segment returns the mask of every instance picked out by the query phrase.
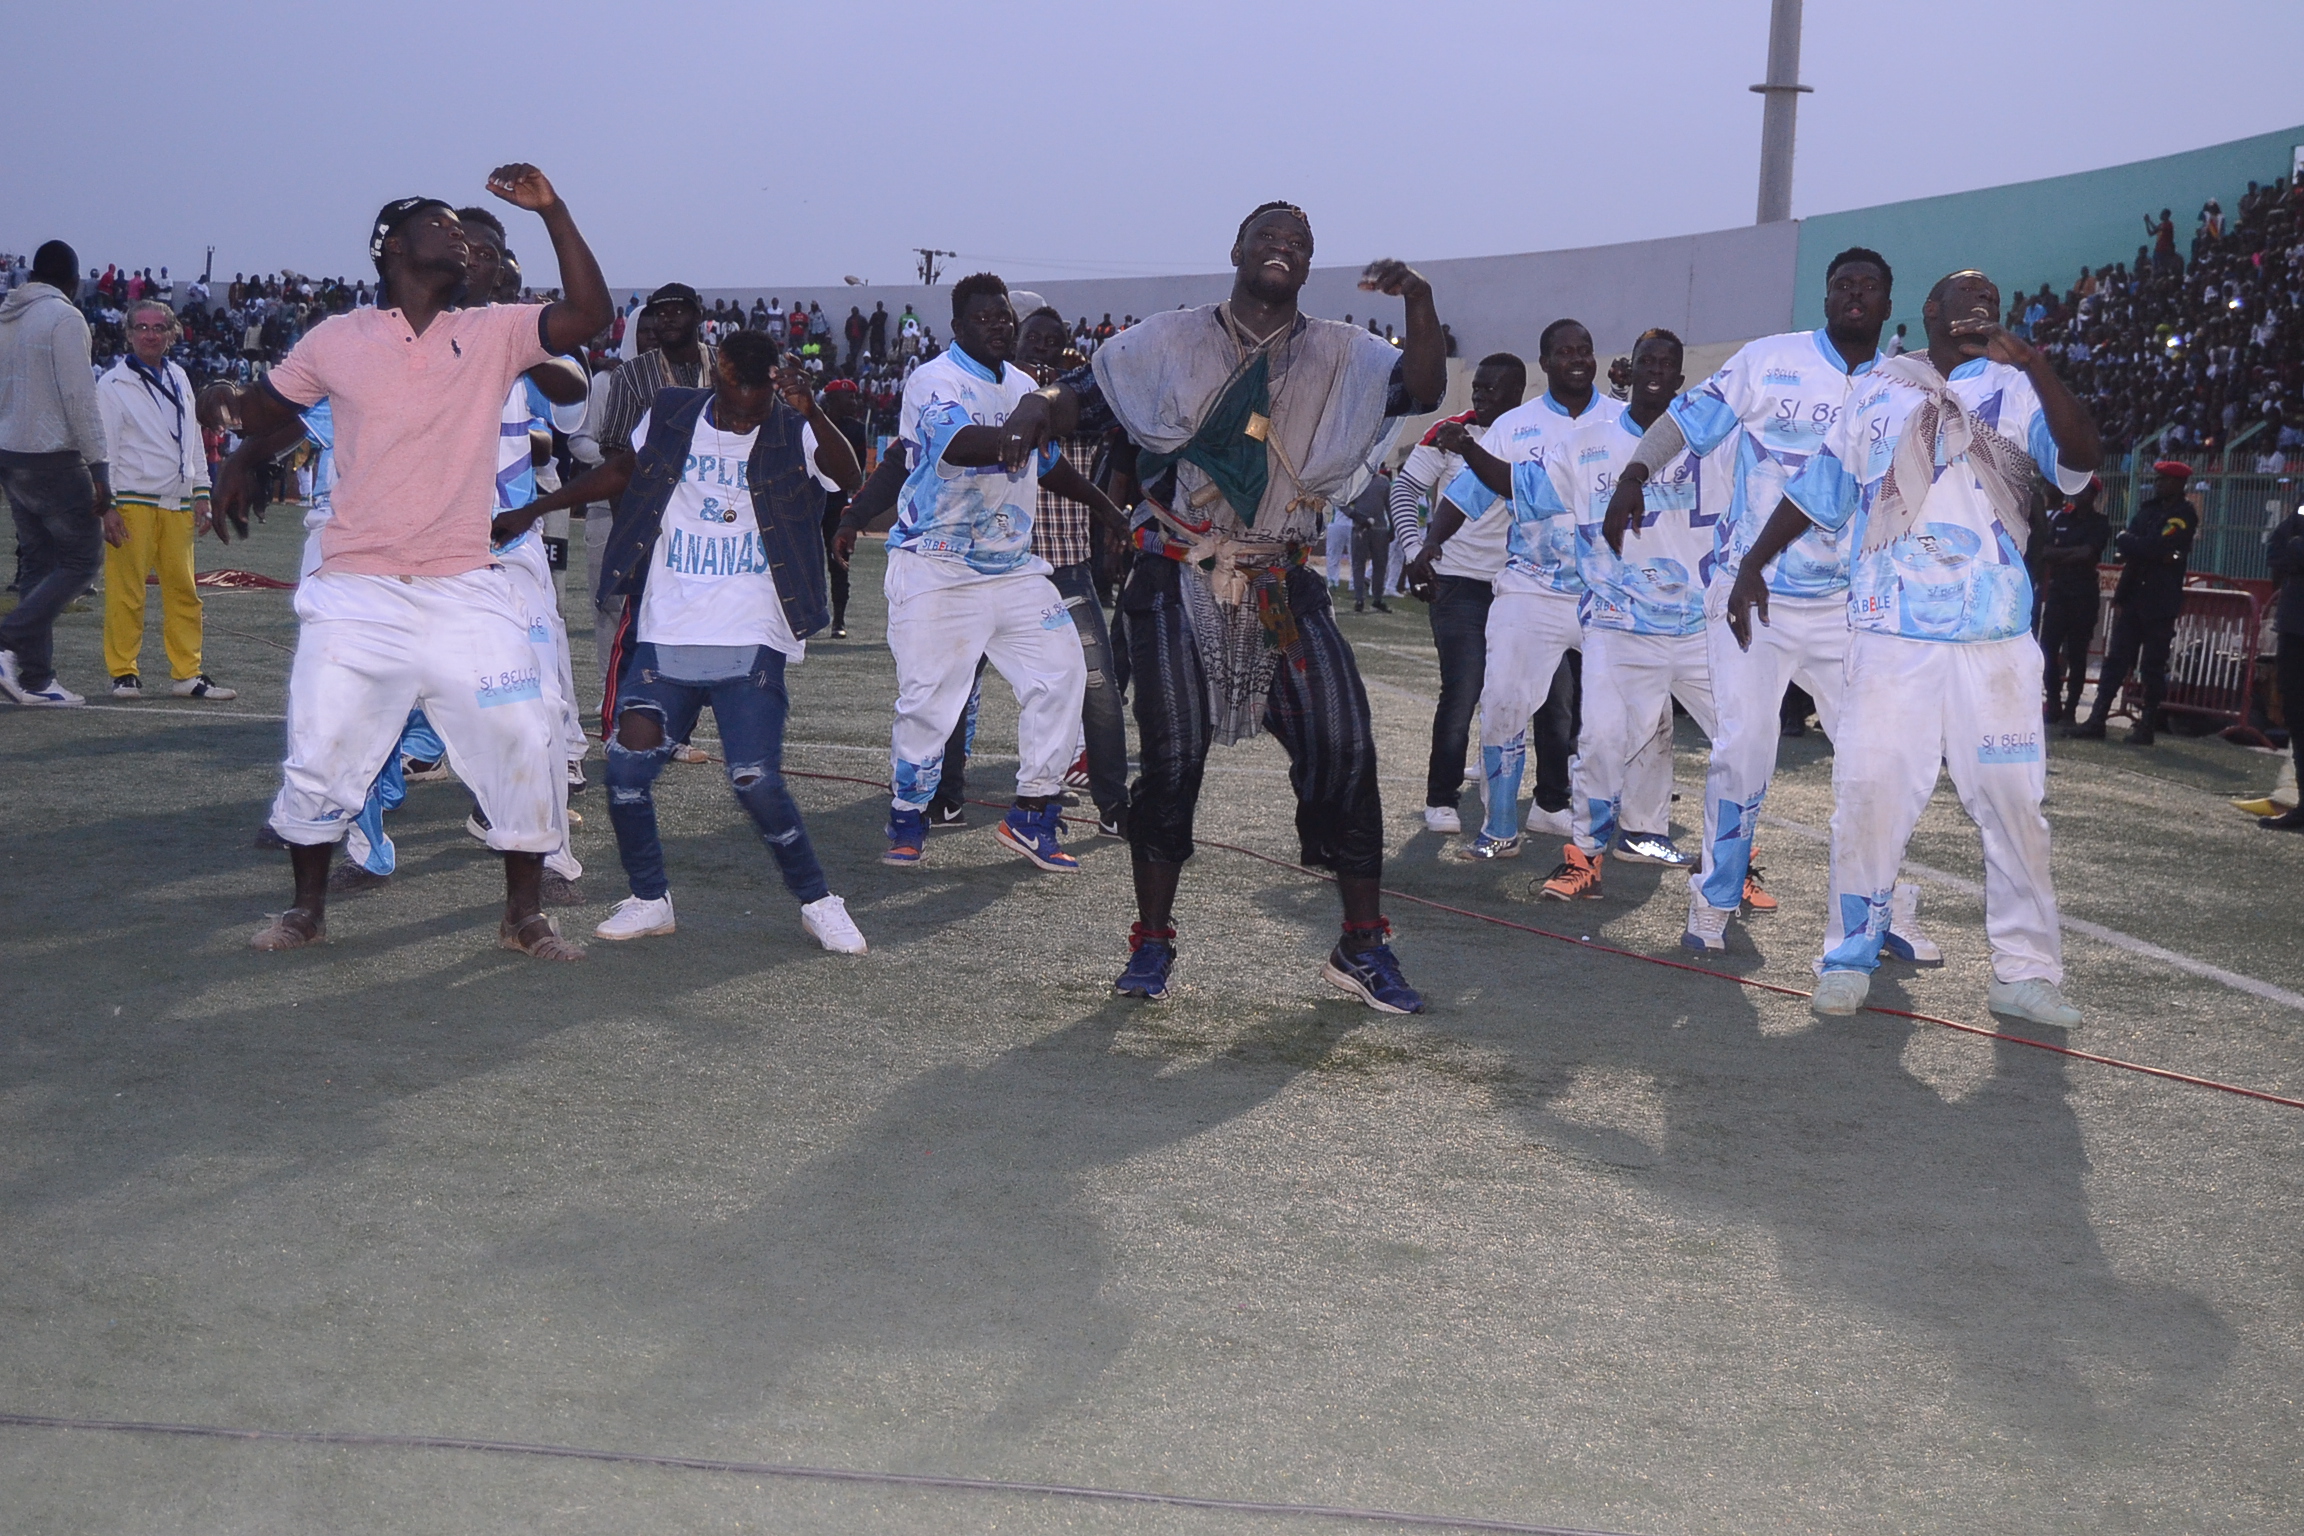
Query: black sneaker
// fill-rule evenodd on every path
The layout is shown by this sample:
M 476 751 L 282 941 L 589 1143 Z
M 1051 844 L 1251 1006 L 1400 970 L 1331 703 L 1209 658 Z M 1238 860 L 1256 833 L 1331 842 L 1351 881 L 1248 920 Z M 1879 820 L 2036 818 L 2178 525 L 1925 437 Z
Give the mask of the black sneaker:
M 2304 806 L 2291 809 L 2279 816 L 2257 818 L 2257 825 L 2262 829 L 2304 832 Z
M 1099 814 L 1097 826 L 1097 835 L 1115 839 L 1125 839 L 1127 835 L 1126 824 L 1126 812 L 1118 810 Z
M 963 806 L 932 801 L 925 809 L 924 818 L 929 828 L 953 828 L 964 827 L 968 824 Z
M 2103 740 L 2107 736 L 2105 722 L 2092 718 L 2065 727 L 2062 733 L 2067 739 L 2080 739 Z
M 141 699 L 142 695 L 141 679 L 138 675 L 132 673 L 117 676 L 113 679 L 111 692 L 114 697 L 126 699 Z

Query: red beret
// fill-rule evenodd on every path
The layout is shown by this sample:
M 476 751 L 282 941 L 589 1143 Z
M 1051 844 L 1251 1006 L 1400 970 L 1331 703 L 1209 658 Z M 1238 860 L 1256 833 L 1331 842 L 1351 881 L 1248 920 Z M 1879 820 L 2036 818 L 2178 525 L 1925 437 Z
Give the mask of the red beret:
M 2154 467 L 2155 474 L 2190 479 L 2195 471 L 2192 466 L 2184 462 L 2171 459 L 2155 461 Z

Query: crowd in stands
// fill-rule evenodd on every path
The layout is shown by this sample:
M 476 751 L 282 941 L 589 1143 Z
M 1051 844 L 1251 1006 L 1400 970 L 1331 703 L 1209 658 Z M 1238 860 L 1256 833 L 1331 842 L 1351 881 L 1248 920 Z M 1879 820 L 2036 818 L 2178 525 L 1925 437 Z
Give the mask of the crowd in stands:
M 2231 219 L 2213 198 L 2200 211 L 2186 256 L 2169 210 L 2144 217 L 2148 239 L 2131 262 L 2085 270 L 2060 298 L 2047 286 L 2012 298 L 2006 325 L 2048 350 L 2062 376 L 2092 411 L 2108 448 L 2118 453 L 2163 429 L 2158 451 L 2204 458 L 2247 438 L 2233 467 L 2278 474 L 2304 461 L 2304 184 L 2281 178 L 2264 187 L 2250 181 Z

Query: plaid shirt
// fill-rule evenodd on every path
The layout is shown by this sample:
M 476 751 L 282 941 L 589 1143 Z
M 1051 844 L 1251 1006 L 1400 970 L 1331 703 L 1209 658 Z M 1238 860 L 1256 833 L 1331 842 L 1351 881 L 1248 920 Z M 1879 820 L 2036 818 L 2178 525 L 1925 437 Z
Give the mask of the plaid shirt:
M 1032 538 L 1032 552 L 1058 568 L 1085 563 L 1093 557 L 1092 514 L 1085 504 L 1052 493 L 1043 484 L 1038 491 Z M 1077 435 L 1063 439 L 1061 449 L 1064 459 L 1085 478 L 1089 476 L 1098 441 L 1094 436 Z

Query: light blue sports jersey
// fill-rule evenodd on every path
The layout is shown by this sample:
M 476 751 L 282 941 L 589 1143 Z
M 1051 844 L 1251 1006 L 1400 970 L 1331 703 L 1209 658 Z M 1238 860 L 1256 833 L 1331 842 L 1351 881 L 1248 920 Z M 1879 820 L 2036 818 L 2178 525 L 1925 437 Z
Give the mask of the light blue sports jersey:
M 300 413 L 305 435 L 317 450 L 313 471 L 313 494 L 306 518 L 307 528 L 320 526 L 332 517 L 332 493 L 336 475 L 333 453 L 333 421 L 330 400 L 325 397 Z
M 1495 515 L 1509 516 L 1506 563 L 1492 582 L 1496 592 L 1545 593 L 1581 598 L 1586 588 L 1578 570 L 1573 523 L 1537 511 L 1517 494 L 1509 499 L 1494 494 L 1467 469 L 1451 482 L 1445 495 L 1472 521 Z M 1590 422 L 1612 421 L 1623 412 L 1623 403 L 1605 395 L 1595 395 L 1581 416 L 1573 416 L 1549 392 L 1500 416 L 1479 438 L 1482 448 L 1515 467 L 1545 464 L 1547 451 Z
M 968 468 L 949 465 L 942 458 L 954 435 L 970 425 L 998 426 L 1037 384 L 1022 369 L 1003 363 L 997 375 L 955 347 L 916 369 L 905 385 L 898 427 L 912 468 L 899 494 L 897 518 L 887 538 L 887 547 L 958 565 L 978 575 L 1046 574 L 1053 568 L 1030 549 L 1039 475 L 1057 461 L 1053 444 L 1013 475 L 998 465 Z
M 490 517 L 526 506 L 536 499 L 535 467 L 531 447 L 532 431 L 550 431 L 551 404 L 533 381 L 523 376 L 512 386 L 500 416 L 498 461 L 495 479 L 495 498 Z M 536 536 L 536 524 L 509 541 L 493 546 L 500 551 L 516 548 Z
M 1964 457 L 1948 465 L 1938 443 L 1934 483 L 1911 530 L 1880 549 L 1854 556 L 1849 609 L 1853 627 L 1908 638 L 1975 644 L 2026 634 L 2032 617 L 2032 585 L 2017 543 L 1996 516 Z M 1868 517 L 1909 415 L 1925 398 L 1920 391 L 1875 374 L 1859 384 L 1837 428 L 1785 491 L 1814 522 L 1844 532 L 1850 549 L 1862 551 Z M 2084 488 L 2090 476 L 2061 466 L 2037 394 L 2022 371 L 1975 357 L 1955 368 L 1948 381 L 1952 392 L 1980 423 L 2023 445 L 2043 474 L 2070 494 Z
M 1705 623 L 1704 590 L 1714 555 L 1727 474 L 1688 450 L 1651 476 L 1642 491 L 1646 513 L 1639 531 L 1627 532 L 1621 557 L 1607 546 L 1602 525 L 1619 473 L 1637 452 L 1643 430 L 1625 412 L 1611 419 L 1588 421 L 1546 454 L 1544 463 L 1515 466 L 1515 503 L 1528 502 L 1539 516 L 1573 526 L 1577 567 L 1586 589 L 1578 614 L 1584 625 L 1652 635 L 1681 636 L 1701 633 Z
M 1678 397 L 1668 409 L 1693 449 L 1708 458 L 1725 450 L 1731 470 L 1728 506 L 1717 526 L 1718 544 L 1712 579 L 1733 583 L 1745 556 L 1780 503 L 1785 485 L 1820 447 L 1840 417 L 1858 378 L 1870 371 L 1876 359 L 1868 358 L 1850 374 L 1823 329 L 1761 338 L 1744 346 L 1706 382 Z M 1848 545 L 1843 537 L 1813 525 L 1776 558 L 1766 575 L 1769 592 L 1791 599 L 1844 596 L 1849 584 Z

